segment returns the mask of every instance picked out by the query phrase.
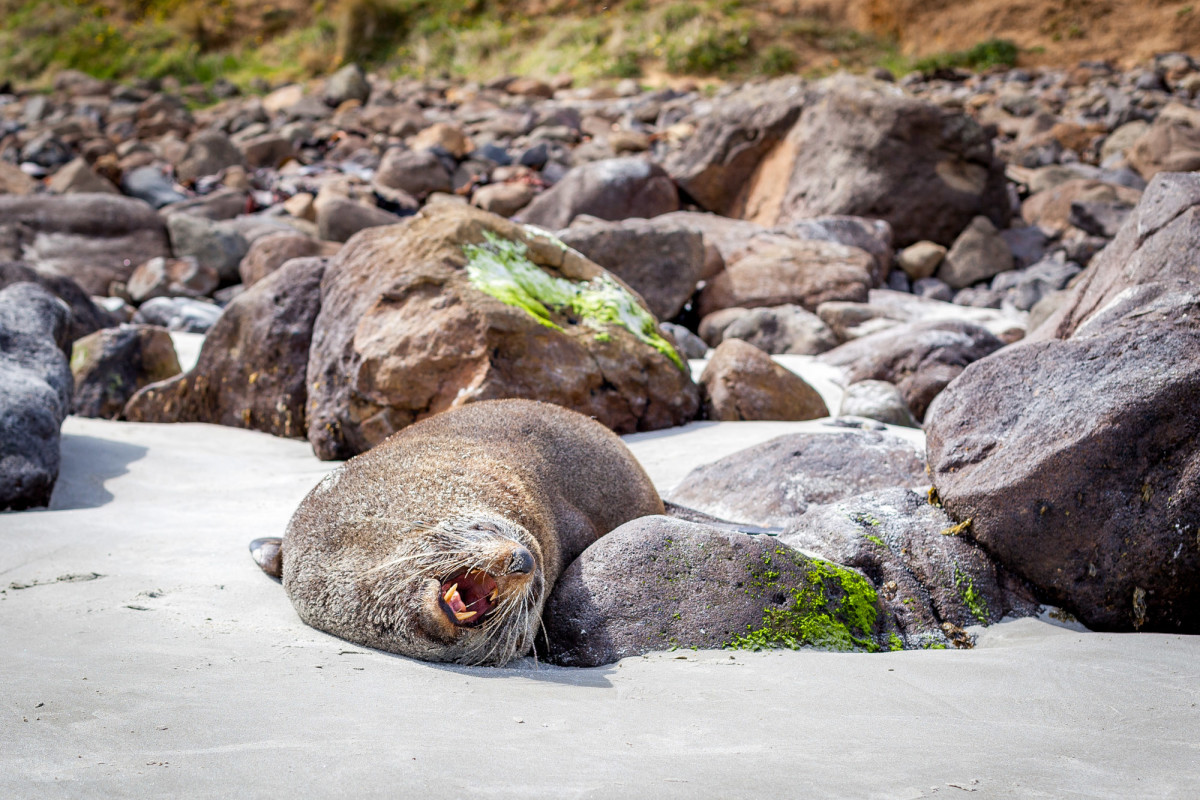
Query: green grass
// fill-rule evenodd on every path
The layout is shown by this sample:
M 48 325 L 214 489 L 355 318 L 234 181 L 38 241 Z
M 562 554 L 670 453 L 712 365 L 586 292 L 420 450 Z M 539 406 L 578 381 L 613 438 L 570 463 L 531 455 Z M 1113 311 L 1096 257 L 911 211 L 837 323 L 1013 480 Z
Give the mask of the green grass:
M 257 78 L 274 83 L 327 75 L 343 63 L 356 62 L 390 76 L 433 77 L 486 80 L 507 74 L 573 77 L 578 83 L 669 74 L 732 80 L 790 74 L 817 76 L 840 68 L 863 69 L 882 64 L 899 75 L 913 68 L 932 69 L 945 65 L 979 69 L 1015 61 L 1017 48 L 1001 39 L 984 42 L 968 50 L 915 61 L 899 57 L 895 44 L 835 26 L 819 17 L 777 13 L 765 2 L 730 0 L 679 0 L 665 3 L 631 0 L 585 11 L 564 3 L 552 14 L 531 18 L 504 0 L 320 0 L 303 6 L 258 10 L 239 0 L 0 0 L 0 74 L 18 81 L 47 83 L 51 74 L 68 67 L 107 79 L 175 77 L 183 83 L 209 83 L 221 77 L 245 88 Z
M 914 61 L 913 68 L 922 72 L 931 72 L 941 69 L 957 68 L 980 71 L 997 66 L 1010 67 L 1015 66 L 1019 53 L 1017 46 L 1011 41 L 1004 39 L 990 39 L 979 43 L 967 50 L 941 53 Z

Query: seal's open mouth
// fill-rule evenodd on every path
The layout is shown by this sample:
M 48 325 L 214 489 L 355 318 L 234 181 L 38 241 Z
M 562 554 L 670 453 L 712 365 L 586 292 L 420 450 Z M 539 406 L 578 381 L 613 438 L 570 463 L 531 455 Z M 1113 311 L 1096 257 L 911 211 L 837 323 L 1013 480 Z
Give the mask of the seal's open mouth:
M 495 581 L 488 573 L 481 571 L 464 571 L 449 578 L 441 584 L 440 595 L 441 606 L 453 623 L 462 626 L 469 626 L 479 623 L 495 605 L 497 585 Z

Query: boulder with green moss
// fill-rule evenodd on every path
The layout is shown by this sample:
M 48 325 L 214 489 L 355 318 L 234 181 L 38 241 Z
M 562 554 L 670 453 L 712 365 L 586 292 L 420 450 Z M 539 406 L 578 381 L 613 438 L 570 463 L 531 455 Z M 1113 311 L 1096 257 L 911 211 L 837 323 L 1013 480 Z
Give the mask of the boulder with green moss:
M 181 369 L 170 335 L 166 328 L 150 325 L 123 324 L 117 327 L 104 328 L 74 342 L 70 363 L 74 381 L 72 412 L 80 416 L 113 419 L 121 419 L 126 402 L 139 390 L 148 384 L 169 379 L 180 373 Z
M 967 535 L 970 525 L 956 524 L 940 506 L 931 503 L 927 494 L 896 487 L 822 505 L 813 505 L 780 535 L 780 541 L 801 550 L 860 570 L 871 579 L 880 596 L 881 605 L 894 620 L 908 648 L 945 646 L 962 638 L 947 635 L 946 622 L 951 633 L 971 625 L 988 625 L 1008 616 L 1023 616 L 1035 613 L 1039 607 L 1029 587 L 1001 567 Z
M 553 402 L 591 416 L 621 433 L 675 426 L 695 418 L 699 404 L 698 391 L 680 358 L 641 299 L 622 282 L 552 236 L 465 205 L 439 203 L 402 224 L 364 231 L 348 242 L 326 272 L 308 369 L 309 438 L 321 458 L 344 458 L 362 452 L 413 421 L 452 407 L 477 400 L 519 397 Z
M 627 522 L 592 545 L 564 571 L 547 601 L 543 617 L 551 662 L 572 666 L 598 666 L 643 653 L 677 648 L 794 649 L 806 647 L 837 651 L 877 651 L 901 648 L 902 642 L 870 581 L 858 572 L 820 559 L 808 557 L 768 535 L 754 535 L 661 516 L 650 516 Z

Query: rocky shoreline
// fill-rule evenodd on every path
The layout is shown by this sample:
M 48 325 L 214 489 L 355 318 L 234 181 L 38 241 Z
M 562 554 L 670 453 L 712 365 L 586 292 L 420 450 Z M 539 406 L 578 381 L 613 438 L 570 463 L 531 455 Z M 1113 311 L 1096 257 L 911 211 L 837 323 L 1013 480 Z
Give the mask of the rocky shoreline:
M 285 85 L 261 97 L 228 96 L 195 111 L 196 93 L 148 83 L 116 87 L 74 72 L 59 75 L 53 93 L 0 95 L 0 431 L 0 505 L 17 509 L 46 505 L 58 470 L 60 424 L 67 414 L 153 422 L 209 422 L 308 439 L 320 458 L 350 458 L 415 420 L 471 400 L 528 396 L 580 410 L 622 433 L 663 429 L 696 420 L 838 419 L 838 433 L 739 454 L 686 481 L 669 499 L 715 519 L 665 520 L 615 532 L 564 576 L 547 613 L 551 654 L 562 663 L 603 663 L 670 644 L 913 648 L 970 644 L 963 627 L 1058 604 L 1095 629 L 1200 632 L 1200 498 L 1196 486 L 1195 264 L 1200 198 L 1200 68 L 1187 56 L 1172 53 L 1127 73 L 1096 63 L 1060 70 L 775 80 L 717 90 L 575 89 L 518 77 L 484 85 L 387 81 L 348 66 L 316 86 Z M 681 559 L 663 580 L 682 582 L 729 624 L 704 627 L 647 604 L 637 630 L 623 630 L 593 596 L 670 546 Z M 841 372 L 845 393 L 837 409 L 771 356 L 807 356 Z M 733 548 L 760 590 L 748 609 L 705 545 Z M 207 332 L 197 366 L 180 374 L 168 331 Z M 772 528 L 768 549 L 730 543 L 724 522 Z M 891 442 L 884 423 L 925 428 L 927 452 Z M 572 629 L 604 634 L 609 649 L 571 636 Z M 770 570 L 771 546 L 794 568 Z M 707 359 L 697 382 L 685 359 Z

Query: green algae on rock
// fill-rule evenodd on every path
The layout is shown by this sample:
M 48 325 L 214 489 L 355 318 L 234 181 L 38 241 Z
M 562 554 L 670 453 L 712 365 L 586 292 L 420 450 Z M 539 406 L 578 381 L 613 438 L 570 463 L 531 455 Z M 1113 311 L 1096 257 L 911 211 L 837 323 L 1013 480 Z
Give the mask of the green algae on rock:
M 462 249 L 467 259 L 467 275 L 472 286 L 506 304 L 523 309 L 542 325 L 561 331 L 562 327 L 554 321 L 552 310 L 568 310 L 578 316 L 582 323 L 596 331 L 597 340 L 608 340 L 607 324 L 625 328 L 639 340 L 665 355 L 683 371 L 686 365 L 675 349 L 657 330 L 657 322 L 632 294 L 606 273 L 587 281 L 575 281 L 550 275 L 530 260 L 524 243 L 506 239 L 489 231 L 484 231 L 485 244 L 465 244 Z M 553 237 L 539 232 L 540 236 L 566 246 Z
M 766 607 L 760 628 L 748 627 L 747 633 L 734 637 L 725 646 L 738 649 L 798 648 L 807 646 L 836 651 L 864 650 L 872 653 L 884 649 L 875 636 L 879 608 L 877 594 L 868 579 L 854 571 L 820 559 L 807 559 L 797 552 L 781 547 L 775 550 L 775 555 L 790 559 L 805 572 L 804 583 L 789 588 L 777 582 L 779 573 L 771 569 L 771 555 L 763 558 L 765 569 L 756 575 L 753 586 L 764 591 L 783 592 L 791 596 L 782 607 Z M 887 649 L 894 649 L 894 635 L 888 639 Z

